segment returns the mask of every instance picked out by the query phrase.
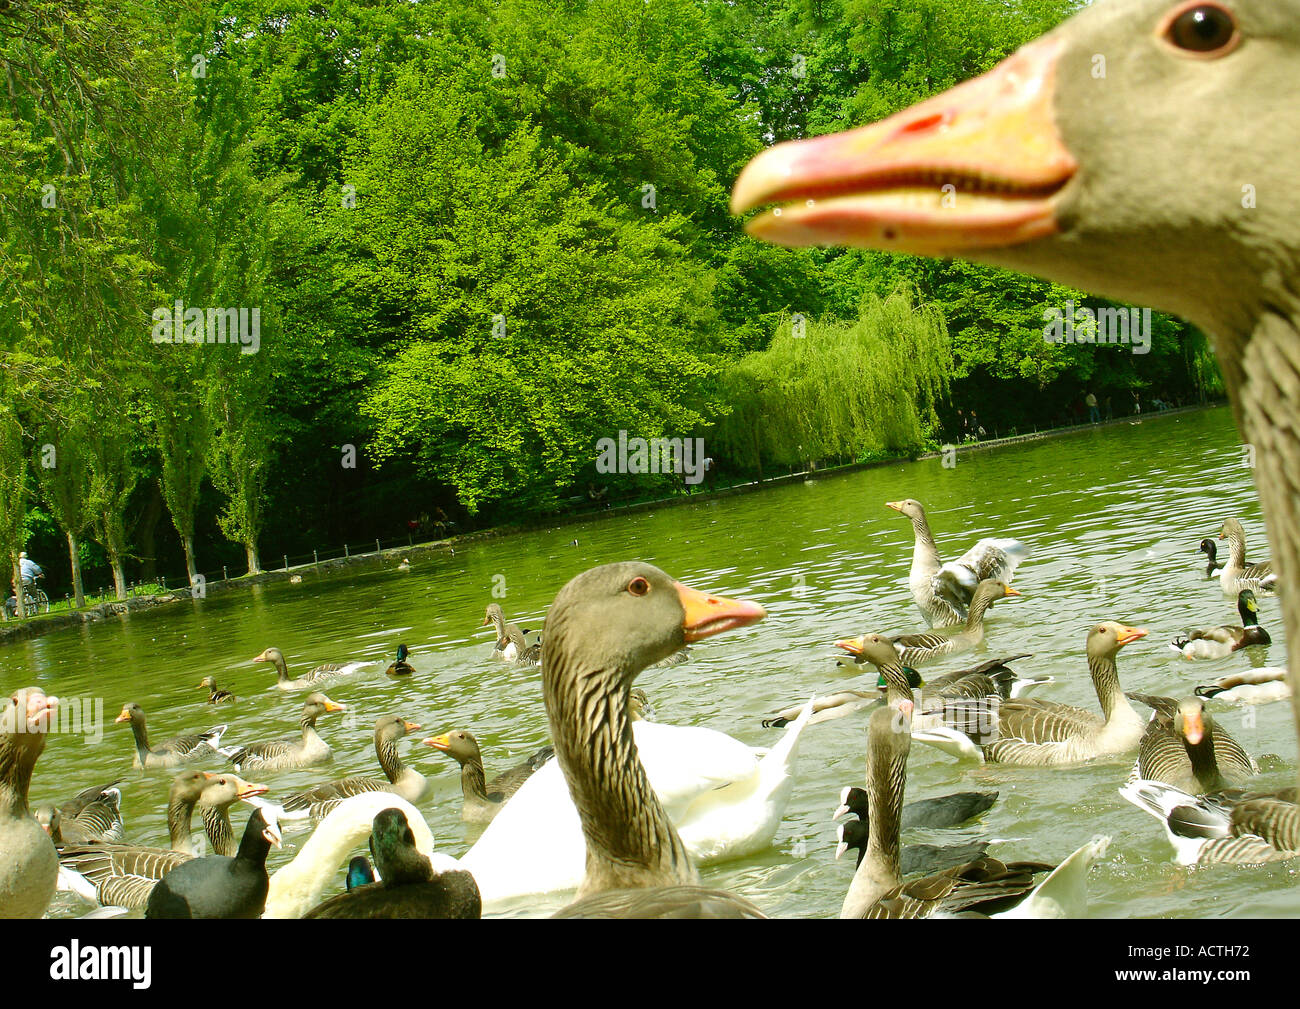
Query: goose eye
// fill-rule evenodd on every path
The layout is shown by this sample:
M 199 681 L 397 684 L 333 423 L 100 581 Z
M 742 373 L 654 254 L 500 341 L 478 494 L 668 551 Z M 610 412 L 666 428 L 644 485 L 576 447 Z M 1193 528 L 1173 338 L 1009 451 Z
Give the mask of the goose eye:
M 1198 3 L 1173 18 L 1166 33 L 1169 40 L 1177 48 L 1199 54 L 1214 54 L 1223 51 L 1237 39 L 1237 25 L 1232 15 L 1215 3 Z
M 650 587 L 649 582 L 643 577 L 636 577 L 627 585 L 627 591 L 634 596 L 643 596 L 649 591 Z

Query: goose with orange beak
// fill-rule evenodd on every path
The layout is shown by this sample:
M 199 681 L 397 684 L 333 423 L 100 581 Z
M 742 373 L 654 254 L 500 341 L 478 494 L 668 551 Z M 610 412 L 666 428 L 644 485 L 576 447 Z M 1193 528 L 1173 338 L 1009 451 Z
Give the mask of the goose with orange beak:
M 856 245 L 930 256 L 958 256 L 1030 273 L 1119 300 L 1159 308 L 1190 319 L 1211 335 L 1243 440 L 1257 448 L 1255 475 L 1281 582 L 1300 570 L 1300 497 L 1292 474 L 1300 471 L 1300 290 L 1294 279 L 1300 258 L 1300 219 L 1294 212 L 1294 152 L 1300 144 L 1300 105 L 1295 102 L 1295 81 L 1300 79 L 1300 0 L 1100 0 L 983 76 L 878 123 L 844 133 L 776 146 L 754 158 L 737 180 L 731 205 L 736 214 L 768 207 L 748 224 L 754 236 L 785 245 Z M 1281 599 L 1287 636 L 1300 641 L 1300 594 Z M 1291 659 L 1292 697 L 1300 699 L 1300 656 Z M 1300 728 L 1300 700 L 1292 701 Z
M 963 717 L 972 731 L 968 733 L 950 727 L 928 728 L 914 732 L 914 737 L 964 759 L 1031 766 L 1071 765 L 1094 759 L 1118 756 L 1137 750 L 1147 724 L 1133 708 L 1119 683 L 1116 661 L 1118 650 L 1148 635 L 1146 630 L 1108 621 L 1091 628 L 1086 643 L 1089 670 L 1102 712 L 1101 716 L 1081 708 L 1039 699 L 1026 697 L 1003 701 L 995 698 L 961 703 Z
M 1130 778 L 1161 782 L 1196 795 L 1214 793 L 1243 784 L 1258 772 L 1258 766 L 1243 747 L 1213 718 L 1200 697 L 1173 698 L 1131 693 L 1130 698 L 1155 710 L 1141 741 L 1138 759 Z

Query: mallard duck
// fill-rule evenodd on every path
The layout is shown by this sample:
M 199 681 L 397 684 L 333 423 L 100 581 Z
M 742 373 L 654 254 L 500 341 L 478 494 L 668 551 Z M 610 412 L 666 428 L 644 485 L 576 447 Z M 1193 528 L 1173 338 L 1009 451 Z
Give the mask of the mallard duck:
M 481 917 L 481 897 L 472 876 L 464 871 L 436 872 L 430 859 L 417 850 L 414 834 L 403 813 L 395 808 L 382 811 L 374 817 L 370 846 L 381 881 L 349 887 L 348 891 L 327 900 L 306 913 L 303 918 L 348 919 L 476 919 Z
M 392 792 L 411 802 L 418 802 L 427 790 L 428 782 L 422 774 L 402 762 L 398 748 L 399 741 L 408 734 L 419 729 L 419 725 L 395 715 L 378 718 L 374 732 L 374 744 L 378 760 L 385 775 L 384 779 L 362 776 L 350 777 L 320 784 L 289 796 L 279 805 L 255 799 L 254 805 L 271 808 L 279 819 L 322 818 L 343 799 L 367 792 Z
M 1210 334 L 1243 443 L 1256 448 L 1254 477 L 1282 581 L 1300 572 L 1300 506 L 1293 475 L 1300 471 L 1300 364 L 1294 352 L 1300 320 L 1294 265 L 1300 260 L 1300 222 L 1287 199 L 1254 201 L 1254 194 L 1291 192 L 1300 118 L 1287 100 L 1300 67 L 1300 0 L 1238 0 L 1198 3 L 1134 0 L 1093 4 L 980 77 L 862 129 L 776 146 L 746 165 L 732 192 L 733 213 L 777 205 L 747 225 L 751 234 L 785 245 L 855 245 L 925 256 L 958 256 L 1029 273 L 1129 304 L 1145 305 L 1182 316 Z M 1290 641 L 1300 641 L 1300 592 L 1280 596 L 1285 629 Z M 1106 83 L 1099 87 L 1097 54 L 1107 54 Z M 949 178 L 957 189 L 955 205 L 938 181 Z M 1292 678 L 1300 677 L 1299 650 L 1290 660 Z
M 1034 915 L 1063 916 L 1080 913 L 1079 898 L 1087 896 L 1081 881 L 1104 842 L 1079 850 L 1059 868 L 1042 862 L 1005 862 L 985 856 L 916 881 L 904 883 L 901 862 L 901 819 L 911 738 L 912 701 L 900 700 L 873 711 L 868 728 L 867 783 L 870 830 L 866 853 L 855 872 L 840 913 L 840 918 L 923 918 L 941 914 L 991 914 L 1009 911 L 1029 898 L 1035 898 Z M 1037 875 L 1052 872 L 1043 885 L 1036 885 Z
M 317 733 L 316 724 L 320 715 L 345 711 L 346 707 L 320 692 L 313 692 L 307 696 L 301 712 L 300 725 L 300 736 L 252 743 L 224 750 L 226 757 L 237 771 L 264 772 L 305 767 L 330 761 L 333 749 Z
M 1212 683 L 1198 686 L 1194 690 L 1195 695 L 1238 704 L 1261 704 L 1289 698 L 1291 693 L 1287 670 L 1282 667 L 1260 667 L 1227 675 Z
M 1215 792 L 1242 784 L 1259 770 L 1255 761 L 1213 718 L 1200 697 L 1176 699 L 1129 693 L 1130 698 L 1153 708 L 1153 715 L 1140 742 L 1139 755 L 1130 780 L 1143 779 L 1159 781 L 1196 794 Z
M 134 738 L 136 751 L 133 766 L 137 768 L 168 768 L 202 760 L 214 760 L 221 756 L 219 749 L 221 738 L 229 726 L 222 724 L 200 733 L 174 737 L 151 747 L 149 742 L 145 713 L 138 703 L 126 703 L 115 720 L 116 723 L 129 722 Z
M 153 888 L 146 903 L 145 918 L 150 919 L 239 919 L 260 917 L 264 911 L 269 883 L 265 862 L 271 846 L 281 847 L 281 834 L 273 813 L 260 807 L 251 813 L 235 856 L 212 855 L 187 861 L 169 871 Z
M 922 505 L 913 498 L 885 503 L 887 507 L 911 519 L 915 538 L 912 564 L 909 575 L 909 585 L 915 602 L 931 627 L 947 627 L 965 623 L 973 595 L 981 581 L 992 579 L 1010 584 L 1015 570 L 1027 554 L 1026 546 L 1016 539 L 982 539 L 970 550 L 955 561 L 942 563 Z
M 369 859 L 363 854 L 352 858 L 348 865 L 345 877 L 345 886 L 347 891 L 351 891 L 361 886 L 375 882 L 375 875 Z
M 1170 644 L 1170 648 L 1188 659 L 1222 658 L 1242 648 L 1258 645 L 1271 645 L 1271 636 L 1258 624 L 1258 604 L 1254 593 L 1249 589 L 1242 589 L 1238 596 L 1238 610 L 1243 626 L 1223 625 L 1218 627 L 1193 631 L 1174 638 Z
M 211 676 L 205 676 L 198 686 L 199 689 L 206 689 L 210 692 L 206 703 L 212 704 L 235 703 L 238 699 L 230 690 L 218 689 L 215 677 Z
M 966 707 L 979 709 L 972 717 L 983 731 L 979 736 L 953 729 L 950 721 L 942 727 L 929 727 L 916 733 L 916 738 L 962 758 L 1032 766 L 1055 766 L 1077 763 L 1101 757 L 1116 756 L 1136 750 L 1146 728 L 1144 720 L 1134 711 L 1119 682 L 1116 661 L 1117 650 L 1147 635 L 1147 630 L 1109 621 L 1094 626 L 1088 634 L 1086 648 L 1090 673 L 1102 711 L 1101 715 L 1081 708 L 1032 698 L 1022 698 L 991 703 L 987 700 L 965 701 Z
M 893 637 L 892 642 L 903 666 L 918 667 L 941 657 L 960 653 L 974 649 L 984 638 L 983 620 L 985 612 L 997 599 L 1022 595 L 999 580 L 990 579 L 981 582 L 972 599 L 965 625 L 960 631 L 940 630 Z M 857 656 L 860 639 L 846 639 L 834 642 L 837 646 Z
M 413 666 L 406 661 L 409 651 L 407 644 L 398 644 L 396 659 L 385 671 L 390 678 L 398 678 L 412 675 L 415 671 Z
M 1119 789 L 1122 796 L 1160 821 L 1175 852 L 1175 860 L 1183 865 L 1234 864 L 1260 864 L 1300 857 L 1300 806 L 1296 806 L 1294 789 L 1280 793 L 1239 797 L 1221 793 L 1198 797 L 1165 782 L 1136 779 Z
M 424 744 L 452 756 L 461 766 L 462 818 L 466 822 L 489 823 L 503 806 L 535 771 L 555 754 L 551 746 L 542 747 L 522 763 L 495 777 L 489 784 L 486 780 L 480 747 L 474 735 L 466 730 L 456 730 L 424 740 Z
M 1270 562 L 1247 565 L 1245 558 L 1246 545 L 1244 528 L 1236 518 L 1227 518 L 1224 523 L 1218 539 L 1229 541 L 1229 560 L 1218 573 L 1225 594 L 1234 595 L 1243 590 L 1274 591 L 1277 584 L 1277 577 Z
M 270 662 L 277 668 L 277 689 L 292 691 L 308 689 L 317 689 L 354 673 L 364 666 L 364 662 L 356 662 L 343 665 L 328 663 L 318 665 L 301 677 L 293 678 L 289 676 L 287 663 L 282 652 L 277 647 L 269 647 L 251 660 L 255 662 Z
M 28 809 L 28 791 L 33 769 L 43 750 L 57 709 L 58 698 L 49 697 L 39 688 L 31 687 L 18 690 L 0 706 L 0 854 L 0 918 L 41 918 L 54 893 L 59 871 L 59 861 L 53 842 Z

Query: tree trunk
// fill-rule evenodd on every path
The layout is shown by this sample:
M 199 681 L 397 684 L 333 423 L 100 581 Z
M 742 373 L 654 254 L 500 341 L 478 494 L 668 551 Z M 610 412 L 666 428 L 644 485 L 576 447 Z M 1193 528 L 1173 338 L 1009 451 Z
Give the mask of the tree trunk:
M 114 554 L 110 559 L 114 582 L 116 598 L 120 600 L 125 600 L 128 598 L 127 587 L 123 563 L 119 555 Z
M 67 538 L 74 595 L 74 604 L 76 608 L 84 608 L 85 604 L 82 574 L 79 557 L 79 546 L 75 534 L 68 532 Z
M 187 580 L 190 585 L 194 584 L 198 573 L 196 567 L 194 555 L 193 536 L 185 536 L 182 542 L 184 551 L 187 574 Z
M 12 563 L 12 577 L 17 605 L 15 615 L 20 618 L 25 617 L 24 594 L 21 573 L 21 567 L 17 558 L 11 555 Z
M 257 546 L 255 542 L 245 544 L 248 565 L 248 572 L 250 575 L 258 573 L 261 569 L 258 554 Z
M 154 479 L 148 500 L 138 526 L 137 539 L 141 555 L 141 579 L 147 581 L 155 581 L 157 577 L 157 560 L 156 531 L 163 514 L 164 503 L 158 482 Z

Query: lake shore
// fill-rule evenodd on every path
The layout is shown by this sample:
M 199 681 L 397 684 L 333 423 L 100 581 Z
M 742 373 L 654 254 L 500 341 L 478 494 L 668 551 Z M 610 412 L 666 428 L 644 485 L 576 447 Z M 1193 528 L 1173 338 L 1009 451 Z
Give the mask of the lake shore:
M 797 472 L 698 493 L 684 494 L 595 510 L 585 510 L 499 526 L 422 543 L 333 558 L 206 582 L 204 595 L 294 579 L 306 573 L 322 573 L 342 568 L 383 568 L 437 554 L 453 553 L 458 546 L 525 533 L 541 528 L 558 528 L 608 516 L 624 515 L 740 495 L 782 485 L 850 474 L 903 462 L 943 458 L 944 450 L 907 457 L 893 458 Z M 0 644 L 28 639 L 63 628 L 110 619 L 194 598 L 195 590 L 184 588 L 108 601 L 79 609 L 0 623 Z M 1029 442 L 1076 435 L 1095 430 L 1128 424 L 1139 424 L 1227 407 L 1219 402 L 1132 416 L 950 446 L 957 455 Z

